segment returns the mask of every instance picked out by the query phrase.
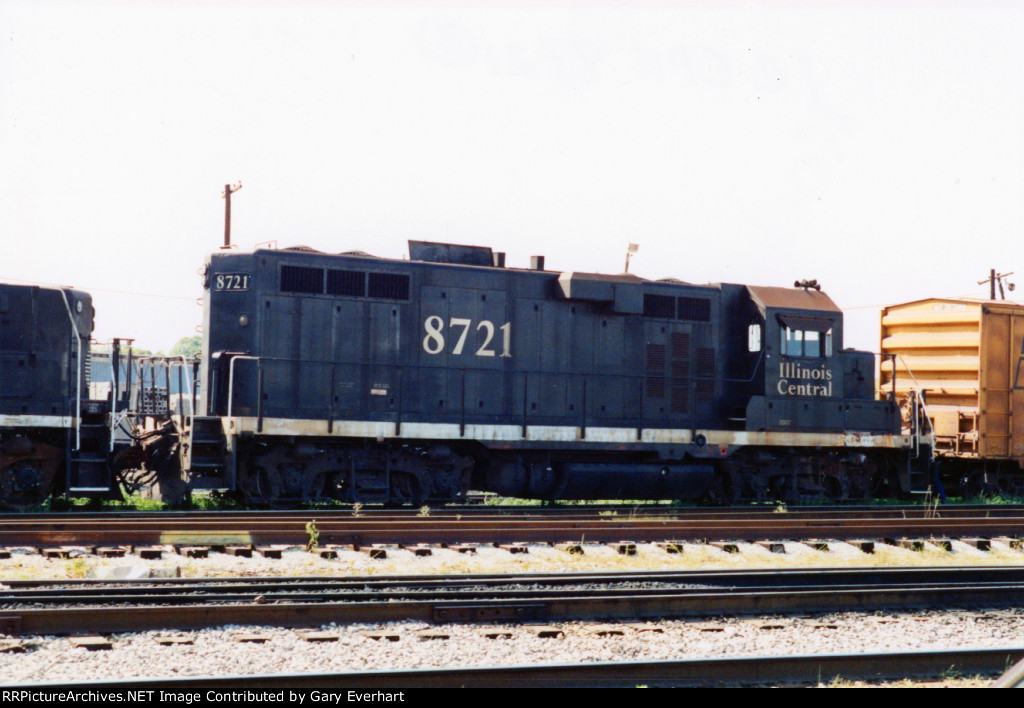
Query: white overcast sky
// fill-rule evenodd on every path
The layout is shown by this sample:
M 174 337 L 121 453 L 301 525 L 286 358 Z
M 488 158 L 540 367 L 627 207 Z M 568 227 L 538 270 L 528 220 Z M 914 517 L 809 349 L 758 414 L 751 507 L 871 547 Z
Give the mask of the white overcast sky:
M 932 296 L 985 295 L 989 268 L 1024 273 L 1018 244 L 1024 232 L 1024 5 L 1017 3 L 623 3 L 383 5 L 312 2 L 0 2 L 0 279 L 69 284 L 93 291 L 98 310 L 97 338 L 135 337 L 143 347 L 166 349 L 201 323 L 199 265 L 223 238 L 223 184 L 244 183 L 232 200 L 234 241 L 244 248 L 264 241 L 401 258 L 408 238 L 485 245 L 507 252 L 509 266 L 526 266 L 530 255 L 544 254 L 550 269 L 621 272 L 628 242 L 641 244 L 630 270 L 644 277 L 789 286 L 797 278 L 817 278 L 847 314 L 847 345 L 877 351 L 877 306 Z

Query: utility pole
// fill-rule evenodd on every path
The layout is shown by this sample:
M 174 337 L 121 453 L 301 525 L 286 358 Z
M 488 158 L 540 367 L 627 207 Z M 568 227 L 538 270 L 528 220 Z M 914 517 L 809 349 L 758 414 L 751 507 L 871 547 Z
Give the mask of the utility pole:
M 1004 287 L 1004 279 L 1013 274 L 1013 272 L 1005 273 L 997 273 L 996 269 L 991 269 L 989 278 L 978 282 L 979 286 L 988 282 L 990 286 L 990 300 L 996 300 L 996 288 L 998 283 L 1000 299 L 1005 300 L 1006 298 Z M 1007 288 L 1012 292 L 1015 288 L 1014 283 L 1007 283 Z
M 625 262 L 625 268 L 624 272 L 628 274 L 630 258 L 638 252 L 639 245 L 634 243 L 629 243 L 628 245 L 626 257 Z
M 225 200 L 225 219 L 224 242 L 222 249 L 229 249 L 231 246 L 230 229 L 231 223 L 231 194 L 242 188 L 242 183 L 240 182 L 233 187 L 229 184 L 225 185 L 222 196 Z

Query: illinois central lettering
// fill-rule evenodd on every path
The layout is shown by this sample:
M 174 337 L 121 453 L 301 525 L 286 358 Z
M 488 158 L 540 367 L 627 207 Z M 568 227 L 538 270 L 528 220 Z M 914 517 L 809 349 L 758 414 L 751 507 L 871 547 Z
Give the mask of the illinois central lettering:
M 812 367 L 793 362 L 779 362 L 779 380 L 777 386 L 778 394 L 786 396 L 815 396 L 828 397 L 832 396 L 832 371 L 824 365 L 817 367 Z

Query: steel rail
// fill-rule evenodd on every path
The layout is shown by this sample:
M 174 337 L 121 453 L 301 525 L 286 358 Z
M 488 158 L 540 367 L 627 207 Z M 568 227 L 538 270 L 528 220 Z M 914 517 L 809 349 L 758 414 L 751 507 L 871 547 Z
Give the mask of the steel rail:
M 1021 688 L 1024 684 L 1024 658 L 1011 667 L 997 680 L 991 684 L 991 688 Z
M 788 514 L 832 518 L 924 518 L 938 516 L 984 517 L 989 516 L 1011 516 L 1024 517 L 1024 504 L 982 504 L 902 505 L 791 506 L 775 503 L 757 506 L 735 507 L 682 507 L 654 504 L 618 505 L 528 506 L 449 506 L 398 509 L 392 508 L 338 506 L 333 508 L 277 510 L 226 509 L 220 510 L 173 510 L 151 511 L 125 510 L 42 512 L 14 512 L 0 513 L 0 524 L 32 520 L 75 519 L 200 519 L 213 516 L 244 518 L 248 517 L 270 519 L 351 518 L 406 519 L 428 515 L 432 518 L 453 518 L 507 516 L 518 517 L 597 518 L 611 515 L 671 517 L 677 519 L 717 517 L 758 519 L 782 511 Z
M 90 681 L 66 681 L 4 685 L 4 689 L 29 691 L 159 689 L 180 690 L 185 688 L 265 690 L 286 689 L 384 690 L 393 693 L 399 690 L 431 688 L 599 687 L 823 684 L 835 679 L 880 681 L 916 678 L 945 679 L 952 673 L 960 675 L 997 674 L 1024 657 L 1024 647 L 778 656 L 741 656 L 729 658 L 448 668 L 432 668 L 326 673 L 255 674 L 220 677 L 207 676 Z
M 684 586 L 717 585 L 731 588 L 744 587 L 817 587 L 843 585 L 905 585 L 968 583 L 1024 583 L 1024 566 L 1002 566 L 866 567 L 683 570 L 595 571 L 544 573 L 510 573 L 438 575 L 344 576 L 289 576 L 182 578 L 154 578 L 127 580 L 72 579 L 5 579 L 6 588 L 0 591 L 0 604 L 37 592 L 73 592 L 81 596 L 102 594 L 112 587 L 123 593 L 136 589 L 145 592 L 199 592 L 227 587 L 243 587 L 262 592 L 293 588 L 321 591 L 350 587 L 381 590 L 393 587 L 425 589 L 522 585 L 558 586 L 592 584 L 615 584 L 649 582 Z
M 161 604 L 98 606 L 95 595 L 74 597 L 72 591 L 60 590 L 77 603 L 60 609 L 16 606 L 19 600 L 8 590 L 1 599 L 6 608 L 0 612 L 0 632 L 11 634 L 62 634 L 84 632 L 120 632 L 156 629 L 196 629 L 227 624 L 265 624 L 279 626 L 306 626 L 330 623 L 382 622 L 411 620 L 431 622 L 531 622 L 742 614 L 971 606 L 1000 607 L 1024 601 L 1024 582 L 1007 582 L 993 575 L 950 581 L 949 576 L 906 573 L 902 578 L 891 570 L 882 574 L 883 582 L 867 573 L 806 573 L 800 583 L 798 574 L 779 574 L 776 584 L 763 585 L 763 573 L 746 587 L 741 574 L 722 574 L 720 588 L 704 582 L 705 587 L 655 588 L 640 592 L 630 589 L 573 589 L 567 593 L 544 587 L 539 593 L 521 589 L 502 593 L 480 589 L 456 595 L 447 587 L 438 592 L 355 593 L 343 600 L 340 595 L 306 597 L 275 595 L 263 584 L 256 584 L 243 593 L 238 582 L 229 593 L 204 597 L 192 591 L 200 585 L 182 586 L 190 592 L 173 600 L 182 604 L 168 604 L 168 596 L 154 599 Z M 132 599 L 122 592 L 120 581 L 114 602 L 128 603 Z M 818 575 L 821 582 L 814 587 L 808 577 Z M 154 601 L 153 597 L 142 596 L 138 601 Z M 20 601 L 31 605 L 31 594 Z M 696 580 L 700 573 L 685 576 Z
M 463 519 L 411 518 L 399 520 L 341 517 L 301 517 L 285 519 L 212 515 L 201 519 L 154 517 L 106 520 L 61 517 L 0 523 L 0 546 L 81 545 L 230 545 L 241 544 L 262 545 L 287 544 L 304 546 L 311 536 L 305 525 L 311 520 L 316 524 L 319 545 L 417 544 L 426 543 L 576 542 L 744 540 L 861 539 L 996 536 L 1024 535 L 1024 517 L 973 516 L 932 518 L 846 519 L 820 518 L 808 515 L 774 514 L 752 519 L 699 518 L 693 519 L 600 517 L 593 519 L 523 519 L 496 517 Z

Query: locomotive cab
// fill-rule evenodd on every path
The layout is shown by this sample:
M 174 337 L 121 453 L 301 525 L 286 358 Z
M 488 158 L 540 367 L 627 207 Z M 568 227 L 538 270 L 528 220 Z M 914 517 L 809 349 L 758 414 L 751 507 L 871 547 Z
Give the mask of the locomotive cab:
M 745 429 L 757 431 L 834 432 L 856 430 L 877 433 L 899 432 L 892 403 L 874 400 L 874 362 L 872 353 L 842 348 L 843 325 L 842 312 L 828 296 L 813 288 L 792 289 L 748 286 L 751 302 L 751 321 L 747 333 L 748 356 L 756 357 L 751 386 L 756 393 L 748 400 Z

